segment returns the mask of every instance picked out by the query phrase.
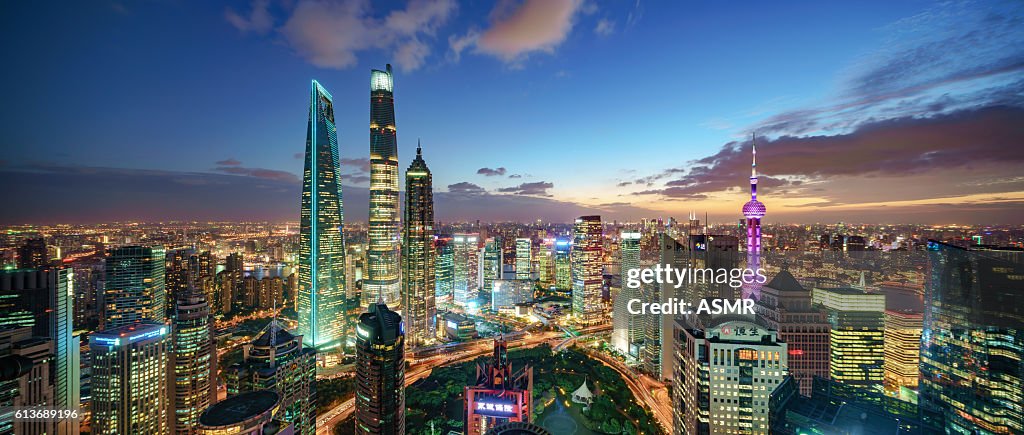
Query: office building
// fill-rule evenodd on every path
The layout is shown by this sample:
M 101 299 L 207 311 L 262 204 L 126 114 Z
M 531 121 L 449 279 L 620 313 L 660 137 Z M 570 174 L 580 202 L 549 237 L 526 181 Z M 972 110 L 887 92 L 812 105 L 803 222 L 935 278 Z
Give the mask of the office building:
M 355 427 L 355 434 L 393 434 L 400 435 L 405 433 L 405 366 L 404 347 L 405 335 L 401 316 L 387 308 L 386 304 L 380 303 L 369 306 L 368 312 L 361 314 L 357 328 L 357 337 Z
M 173 430 L 176 435 L 188 435 L 196 433 L 200 414 L 217 400 L 217 354 L 215 346 L 215 331 L 208 303 L 204 294 L 194 289 L 178 293 L 173 318 L 171 376 L 173 400 L 172 404 Z
M 785 379 L 788 372 L 786 343 L 780 340 L 775 332 L 746 321 L 727 321 L 707 329 L 691 329 L 684 322 L 677 320 L 674 330 L 675 340 L 673 387 L 674 434 L 770 434 L 769 401 L 770 395 Z
M 18 269 L 32 269 L 44 267 L 49 264 L 50 260 L 46 243 L 42 237 L 27 238 L 17 250 L 18 258 L 17 263 Z
M 439 237 L 435 242 L 434 248 L 436 253 L 435 272 L 435 292 L 436 302 L 438 306 L 446 307 L 451 305 L 453 301 L 453 292 L 455 283 L 453 250 L 454 252 L 453 238 L 449 237 Z
M 145 321 L 90 334 L 89 341 L 92 375 L 91 433 L 98 435 L 163 435 L 171 432 L 171 395 L 168 389 L 168 365 L 172 348 L 168 325 L 150 321 Z
M 300 216 L 299 285 L 296 307 L 298 318 L 298 333 L 305 341 L 306 345 L 324 349 L 347 344 L 350 321 L 346 315 L 345 282 L 345 248 L 343 230 L 344 223 L 339 148 L 333 110 L 333 98 L 316 80 L 312 81 L 305 153 Z
M 830 352 L 830 325 L 823 309 L 813 305 L 811 291 L 804 288 L 788 270 L 783 270 L 762 287 L 761 297 L 755 307 L 757 314 L 757 323 L 771 330 L 777 331 L 780 339 L 787 343 L 789 372 L 801 395 L 810 396 L 814 377 L 828 378 L 830 374 L 829 370 Z
M 1024 252 L 1018 249 L 977 247 L 966 249 L 938 242 L 928 241 L 928 263 L 920 358 L 919 402 L 925 424 L 953 434 L 984 433 L 1024 433 L 1024 395 L 1022 391 L 1024 367 L 1024 306 L 1019 302 L 1024 290 Z
M 517 238 L 515 241 L 515 254 L 516 280 L 527 280 L 531 278 L 531 263 L 532 259 L 531 252 L 531 240 L 528 238 Z
M 404 225 L 402 251 L 402 304 L 409 345 L 415 347 L 434 341 L 436 334 L 435 276 L 434 233 L 434 210 L 431 173 L 422 157 L 422 150 L 418 145 L 416 157 L 406 172 L 406 206 L 404 212 Z
M 78 408 L 80 399 L 80 339 L 74 332 L 75 277 L 73 270 L 67 267 L 48 267 L 41 269 L 0 270 L 0 326 L 32 327 L 32 336 L 46 338 L 52 348 L 52 366 L 48 368 L 52 382 L 53 395 L 48 405 L 71 409 Z M 66 420 L 53 428 L 59 434 L 78 434 L 78 426 Z
M 0 360 L 15 364 L 0 367 L 10 371 L 0 374 L 0 406 L 11 407 L 4 409 L 0 408 L 0 429 L 7 427 L 9 431 L 0 433 L 12 433 L 18 435 L 40 435 L 62 433 L 67 433 L 68 427 L 76 421 L 50 419 L 40 420 L 11 419 L 14 408 L 45 407 L 54 407 L 54 384 L 51 374 L 53 347 L 52 341 L 44 337 L 33 336 L 31 326 L 0 326 Z M 75 434 L 78 428 L 74 426 Z
M 465 308 L 471 301 L 476 299 L 479 288 L 478 259 L 478 234 L 455 234 L 452 239 L 453 267 L 454 274 L 453 285 L 453 304 Z
M 533 299 L 533 280 L 524 279 L 516 279 L 514 280 L 495 280 L 491 294 L 491 308 L 493 312 L 500 312 L 504 310 L 513 310 L 515 305 L 523 303 Z
M 105 287 L 102 298 L 101 313 L 103 328 L 110 329 L 145 321 L 164 323 L 167 319 L 165 280 L 165 252 L 163 247 L 158 245 L 153 247 L 139 246 L 123 246 L 109 251 L 105 267 Z
M 198 435 L 289 435 L 294 434 L 294 427 L 288 422 L 275 418 L 281 412 L 281 395 L 269 390 L 262 390 L 236 395 L 209 407 L 199 416 Z
M 384 71 L 371 70 L 370 93 L 370 184 L 367 261 L 366 277 L 363 282 L 363 306 L 374 304 L 381 300 L 393 307 L 400 308 L 399 261 L 399 173 L 392 73 L 390 63 Z
M 640 270 L 640 244 L 641 234 L 637 232 L 629 232 L 623 231 L 620 235 L 620 249 L 621 289 L 614 299 L 613 310 L 613 322 L 612 345 L 620 353 L 634 357 L 638 357 L 638 345 L 643 340 L 644 330 L 644 316 L 629 313 L 628 306 L 630 299 L 641 299 L 641 286 L 630 287 L 627 277 L 630 270 Z
M 602 253 L 603 249 L 602 232 L 602 226 L 600 216 L 583 216 L 576 219 L 573 228 L 573 241 L 571 261 L 572 267 L 572 303 L 574 320 L 581 325 L 592 325 L 602 322 L 601 294 L 603 281 L 602 268 Z
M 482 278 L 482 288 L 484 292 L 492 292 L 494 281 L 502 278 L 502 239 L 500 237 L 487 239 L 485 243 L 482 257 L 480 263 Z
M 475 321 L 461 314 L 453 312 L 448 312 L 443 315 L 444 323 L 444 332 L 446 337 L 450 340 L 457 340 L 461 341 L 476 338 L 478 337 Z
M 884 325 L 885 295 L 868 293 L 864 289 L 845 287 L 841 288 L 814 288 L 812 292 L 812 301 L 824 309 L 830 326 L 829 348 L 830 352 L 830 379 L 839 382 L 871 391 L 880 391 L 883 383 L 884 347 Z
M 228 398 L 248 392 L 270 390 L 280 395 L 281 409 L 277 417 L 294 425 L 294 434 L 305 435 L 315 435 L 315 410 L 316 350 L 304 345 L 305 341 L 302 336 L 293 335 L 282 327 L 275 318 L 254 340 L 243 347 L 243 360 L 229 367 L 224 370 Z
M 555 279 L 557 288 L 562 291 L 568 292 L 572 290 L 572 268 L 570 255 L 571 249 L 571 244 L 569 240 L 563 239 L 556 239 L 554 246 L 554 257 Z
M 885 310 L 884 342 L 884 385 L 887 393 L 898 397 L 906 395 L 904 389 L 916 390 L 920 373 L 920 352 L 923 321 L 922 313 L 911 310 Z

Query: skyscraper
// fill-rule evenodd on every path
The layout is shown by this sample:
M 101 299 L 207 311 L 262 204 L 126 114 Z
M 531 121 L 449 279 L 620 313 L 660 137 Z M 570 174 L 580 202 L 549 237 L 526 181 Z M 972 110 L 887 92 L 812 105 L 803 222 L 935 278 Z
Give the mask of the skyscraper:
M 405 392 L 404 381 L 405 369 L 404 346 L 405 335 L 401 316 L 387 308 L 384 303 L 370 305 L 367 312 L 361 315 L 357 326 L 355 430 L 355 434 L 389 434 L 400 435 L 405 433 Z
M 918 386 L 921 338 L 923 321 L 922 313 L 911 310 L 885 310 L 884 346 L 884 385 L 888 393 L 897 396 L 901 393 L 902 388 L 916 390 Z
M 921 343 L 919 399 L 923 419 L 929 424 L 954 434 L 1024 433 L 1024 398 L 1021 387 L 1024 383 L 1024 309 L 1019 298 L 1024 290 L 1021 279 L 1024 274 L 1024 254 L 1018 249 L 965 249 L 939 242 L 928 241 L 929 257 Z
M 171 420 L 170 398 L 167 379 L 171 342 L 168 335 L 169 329 L 165 324 L 147 321 L 91 333 L 89 346 L 92 363 L 92 403 L 91 407 L 92 433 L 99 435 L 162 435 L 170 432 Z
M 814 288 L 812 292 L 813 302 L 824 308 L 830 325 L 830 376 L 832 380 L 878 392 L 881 391 L 883 380 L 884 348 L 884 323 L 885 295 L 868 293 L 858 288 L 841 287 L 843 288 Z
M 789 271 L 783 270 L 762 288 L 761 298 L 755 307 L 757 314 L 757 323 L 771 330 L 778 331 L 778 337 L 788 345 L 788 364 L 790 374 L 799 385 L 800 393 L 805 396 L 811 396 L 813 377 L 829 378 L 829 366 L 830 356 L 829 347 L 830 327 L 824 311 L 819 307 L 813 306 L 811 292 L 803 287 Z
M 453 270 L 454 274 L 453 297 L 453 305 L 465 307 L 471 300 L 476 298 L 479 287 L 478 263 L 478 234 L 455 234 L 453 238 Z
M 493 287 L 494 281 L 502 278 L 501 274 L 502 268 L 502 240 L 500 236 L 496 238 L 489 238 L 485 243 L 482 260 L 481 258 L 482 280 L 483 290 L 487 292 L 493 291 Z
M 105 268 L 106 281 L 101 308 L 104 329 L 111 329 L 148 320 L 160 323 L 166 323 L 165 258 L 164 248 L 158 245 L 153 247 L 137 246 L 125 246 L 109 251 Z
M 435 292 L 436 302 L 442 306 L 452 305 L 454 284 L 453 241 L 452 237 L 440 237 L 436 240 L 435 247 L 436 254 L 435 271 Z
M 747 268 L 756 271 L 760 266 L 761 242 L 761 219 L 766 215 L 766 208 L 764 204 L 757 200 L 757 190 L 758 178 L 756 170 L 756 142 L 752 136 L 752 161 L 750 182 L 751 190 L 751 200 L 744 204 L 742 211 L 746 219 L 745 225 L 746 231 Z M 759 299 L 760 289 L 760 284 L 753 282 L 744 284 L 741 291 L 743 298 Z
M 422 150 L 418 145 L 416 157 L 406 172 L 406 199 L 402 251 L 402 304 L 408 331 L 409 344 L 415 347 L 434 340 L 436 333 L 435 278 L 435 256 L 433 251 L 434 235 L 434 217 L 431 173 L 422 157 Z
M 345 249 L 343 231 L 343 207 L 337 134 L 334 119 L 332 97 L 315 79 L 312 83 L 304 167 L 300 219 L 299 284 L 296 310 L 298 315 L 298 332 L 307 345 L 323 348 L 345 345 L 350 326 L 345 307 Z
M 729 321 L 707 329 L 693 329 L 677 319 L 674 330 L 678 337 L 675 341 L 673 387 L 674 433 L 686 435 L 697 434 L 769 434 L 769 398 L 772 392 L 783 380 L 787 374 L 787 344 L 778 339 L 776 332 L 745 321 Z
M 214 339 L 214 330 L 208 302 L 204 294 L 193 288 L 178 294 L 173 317 L 172 340 L 172 372 L 174 433 L 178 435 L 196 434 L 200 414 L 216 401 L 217 356 Z
M 573 314 L 577 322 L 583 325 L 591 325 L 601 322 L 601 296 L 603 280 L 602 271 L 602 226 L 600 216 L 583 216 L 576 219 L 573 230 L 574 238 L 571 257 L 572 269 L 572 298 Z
M 390 63 L 385 71 L 371 70 L 370 93 L 370 185 L 368 230 L 367 273 L 363 283 L 363 305 L 368 306 L 381 300 L 393 307 L 400 308 L 399 257 L 399 200 L 398 181 L 399 173 L 392 73 Z
M 531 278 L 531 240 L 528 238 L 517 238 L 515 241 L 515 279 L 522 280 L 527 280 Z
M 313 348 L 304 346 L 305 340 L 300 336 L 294 336 L 283 328 L 275 318 L 254 340 L 243 347 L 243 360 L 224 370 L 226 381 L 227 395 L 231 397 L 248 392 L 267 390 L 275 391 L 280 395 L 281 407 L 278 417 L 293 424 L 297 435 L 313 435 L 315 431 L 315 404 L 316 352 Z
M 572 290 L 572 277 L 570 255 L 571 245 L 569 240 L 561 239 L 556 239 L 554 246 L 555 252 L 555 256 L 554 261 L 556 285 L 559 290 L 568 291 Z
M 19 269 L 30 269 L 42 267 L 49 263 L 47 245 L 42 237 L 26 239 L 22 245 L 17 249 L 18 259 L 17 264 Z
M 52 380 L 52 398 L 47 400 L 47 405 L 70 409 L 79 407 L 80 373 L 80 338 L 73 334 L 75 281 L 72 269 L 67 267 L 45 267 L 41 269 L 15 270 L 0 270 L 0 326 L 31 327 L 31 336 L 48 339 L 47 362 L 52 362 L 47 380 Z M 69 421 L 58 422 L 55 428 L 58 434 L 78 433 L 78 426 Z
M 641 299 L 640 286 L 630 288 L 627 277 L 630 269 L 640 269 L 640 233 L 623 231 L 620 236 L 620 260 L 622 280 L 621 288 L 615 300 L 613 310 L 613 325 L 612 344 L 621 354 L 637 357 L 638 353 L 637 345 L 643 338 L 644 327 L 643 322 L 643 316 L 630 314 L 628 310 L 628 304 L 631 299 Z

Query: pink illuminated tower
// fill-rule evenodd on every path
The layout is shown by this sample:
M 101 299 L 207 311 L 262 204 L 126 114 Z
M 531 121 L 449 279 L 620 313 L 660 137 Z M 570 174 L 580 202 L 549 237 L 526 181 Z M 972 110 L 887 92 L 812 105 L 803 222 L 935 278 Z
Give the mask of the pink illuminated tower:
M 756 139 L 752 134 L 752 162 L 750 182 L 751 188 L 751 200 L 744 204 L 742 211 L 746 219 L 746 229 L 747 233 L 746 244 L 748 269 L 757 270 L 760 266 L 761 240 L 761 219 L 766 215 L 766 208 L 764 204 L 757 200 L 757 186 L 758 180 L 756 168 Z M 748 298 L 759 299 L 761 284 L 755 284 L 744 285 L 742 291 L 742 298 Z

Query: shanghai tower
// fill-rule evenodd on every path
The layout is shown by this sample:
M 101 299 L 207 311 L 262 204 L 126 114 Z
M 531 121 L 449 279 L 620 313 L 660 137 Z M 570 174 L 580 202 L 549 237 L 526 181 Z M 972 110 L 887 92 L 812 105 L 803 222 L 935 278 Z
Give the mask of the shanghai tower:
M 346 316 L 345 297 L 345 251 L 343 231 L 343 214 L 337 134 L 334 119 L 332 97 L 315 79 L 312 83 L 304 165 L 300 220 L 299 284 L 296 306 L 298 317 L 298 333 L 303 336 L 303 343 L 321 349 L 335 347 L 345 343 L 350 325 Z
M 366 277 L 363 282 L 362 303 L 365 307 L 380 301 L 399 310 L 401 302 L 399 294 L 399 201 L 398 179 L 399 173 L 393 89 L 393 79 L 390 63 L 384 71 L 372 69 L 370 87 L 370 179 L 367 263 Z

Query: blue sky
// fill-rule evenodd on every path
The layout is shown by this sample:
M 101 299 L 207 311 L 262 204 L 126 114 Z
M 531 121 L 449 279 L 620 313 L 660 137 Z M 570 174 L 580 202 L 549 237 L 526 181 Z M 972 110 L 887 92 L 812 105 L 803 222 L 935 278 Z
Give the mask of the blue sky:
M 153 196 L 170 200 L 189 193 L 182 185 L 222 186 L 223 196 L 262 196 L 244 186 L 256 179 L 281 183 L 271 219 L 298 213 L 288 196 L 297 186 L 304 140 L 309 79 L 316 78 L 333 94 L 342 155 L 353 195 L 366 184 L 363 161 L 368 155 L 368 70 L 394 63 L 400 162 L 407 167 L 419 137 L 438 192 L 452 191 L 449 208 L 438 213 L 445 219 L 475 219 L 456 197 L 471 195 L 513 208 L 533 203 L 538 217 L 551 218 L 591 209 L 622 219 L 702 210 L 731 221 L 742 203 L 749 144 L 742 143 L 753 130 L 763 134 L 759 167 L 770 180 L 762 191 L 771 217 L 799 221 L 878 218 L 913 221 L 951 203 L 974 211 L 952 220 L 1006 220 L 1024 204 L 1024 153 L 1005 150 L 1020 147 L 1024 81 L 1024 42 L 1021 4 L 1013 2 L 677 2 L 515 1 L 458 3 L 443 0 L 390 3 L 255 0 L 230 2 L 69 2 L 58 9 L 22 2 L 5 4 L 0 20 L 7 41 L 2 84 L 3 174 L 77 173 L 72 183 L 83 191 L 109 192 L 110 169 L 180 181 L 154 184 Z M 872 162 L 852 172 L 836 168 L 809 168 L 799 156 L 818 149 L 823 160 Z M 233 216 L 214 201 L 195 205 L 190 216 Z M 97 204 L 85 202 L 66 219 L 79 220 Z M 931 145 L 928 134 L 944 127 L 952 132 Z M 511 209 L 483 219 L 519 218 Z M 348 199 L 351 219 L 366 220 Z M 849 156 L 851 142 L 865 154 Z

